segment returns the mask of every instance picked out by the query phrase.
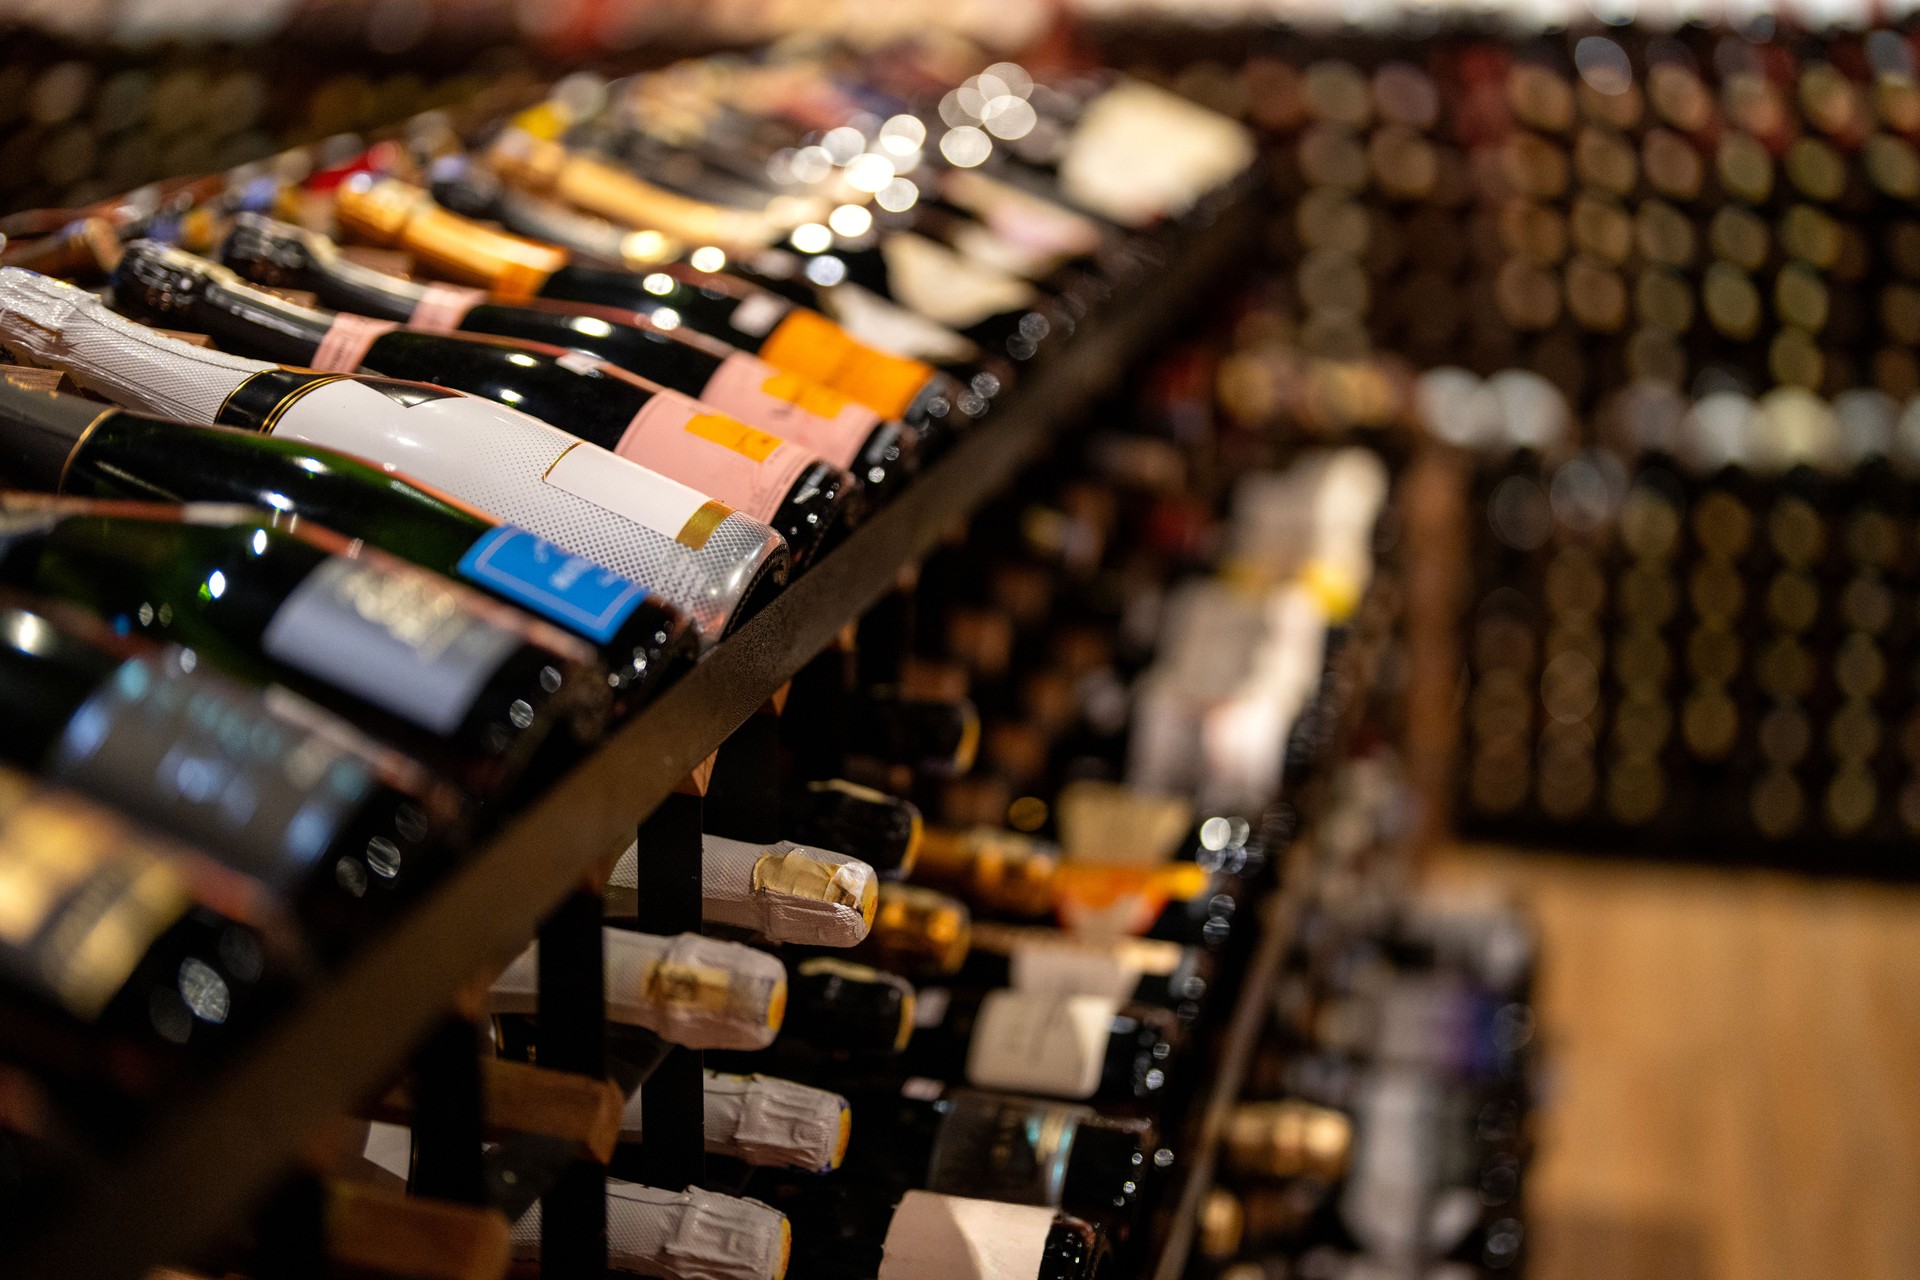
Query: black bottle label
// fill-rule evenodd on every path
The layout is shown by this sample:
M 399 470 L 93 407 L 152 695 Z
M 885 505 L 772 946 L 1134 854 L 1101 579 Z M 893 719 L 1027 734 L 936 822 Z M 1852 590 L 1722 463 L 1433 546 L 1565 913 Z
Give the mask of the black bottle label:
M 308 575 L 277 609 L 262 638 L 268 655 L 441 735 L 458 729 L 489 679 L 520 643 L 513 633 L 481 619 L 465 607 L 459 597 L 431 575 L 378 568 L 333 556 Z
M 294 891 L 375 787 L 375 767 L 346 744 L 344 725 L 331 734 L 279 714 L 252 689 L 198 666 L 188 650 L 173 649 L 128 660 L 70 719 L 49 763 L 48 776 L 140 817 L 152 826 L 224 855 L 222 861 L 284 895 Z

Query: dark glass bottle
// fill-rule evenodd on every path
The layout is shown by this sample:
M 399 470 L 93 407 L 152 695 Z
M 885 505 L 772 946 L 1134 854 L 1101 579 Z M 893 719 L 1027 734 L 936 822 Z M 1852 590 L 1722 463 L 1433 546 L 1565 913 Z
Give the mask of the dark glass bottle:
M 916 1188 L 952 1195 L 1050 1207 L 1098 1223 L 1111 1234 L 1123 1233 L 1138 1209 L 1151 1151 L 1151 1126 L 1144 1120 L 1103 1116 L 1090 1107 L 950 1086 L 914 1077 L 894 1089 L 859 1092 L 850 1099 L 858 1119 L 842 1167 L 844 1179 L 898 1194 Z
M 191 651 L 121 638 L 84 615 L 0 594 L 0 700 L 12 718 L 0 750 L 7 762 L 122 809 L 152 829 L 206 850 L 295 907 L 317 952 L 335 956 L 432 879 L 462 842 L 460 798 L 414 763 L 377 746 L 329 713 L 281 692 L 271 696 L 200 663 Z
M 285 438 L 216 427 L 198 427 L 104 406 L 92 400 L 29 390 L 0 380 L 0 481 L 70 497 L 163 502 L 233 502 L 289 514 L 356 538 L 436 572 L 462 580 L 596 643 L 611 680 L 619 713 L 635 705 L 686 668 L 698 644 L 681 612 L 641 586 L 442 494 L 347 454 Z
M 116 315 L 90 293 L 33 272 L 0 266 L 0 342 L 41 364 L 66 370 L 80 383 L 124 406 L 203 425 L 235 426 L 339 449 L 411 476 L 652 589 L 686 613 L 705 641 L 716 640 L 753 615 L 786 580 L 789 556 L 784 541 L 770 527 L 695 490 L 507 406 L 422 383 L 296 370 L 197 346 Z
M 855 341 L 838 325 L 742 281 L 730 281 L 728 289 L 691 287 L 663 272 L 639 273 L 567 264 L 565 252 L 494 232 L 433 204 L 426 191 L 390 180 L 346 183 L 337 195 L 336 214 L 343 226 L 380 243 L 398 244 L 428 256 L 437 268 L 457 278 L 486 285 L 507 296 L 596 305 L 656 316 L 670 310 L 673 321 L 840 392 L 883 415 L 921 429 L 956 412 L 970 416 L 986 409 L 985 397 L 923 362 L 890 355 Z
M 1061 996 L 1004 989 L 984 992 L 960 989 L 945 990 L 945 1009 L 940 1008 L 942 989 L 924 988 L 919 994 L 919 1022 L 902 1061 L 907 1070 L 936 1079 L 963 1080 L 978 1087 L 1124 1105 L 1146 1104 L 1163 1093 L 1180 1035 L 1175 1015 L 1169 1010 L 1097 996 Z
M 504 785 L 558 720 L 605 688 L 583 646 L 441 579 L 373 552 L 350 555 L 351 543 L 313 527 L 290 531 L 265 513 L 239 509 L 77 502 L 7 514 L 0 542 L 0 579 L 13 586 L 84 607 L 121 629 L 183 644 L 202 659 L 243 677 L 280 682 L 452 769 L 481 792 Z
M 223 263 L 258 284 L 311 290 L 324 305 L 349 313 L 390 320 L 433 331 L 489 335 L 586 352 L 816 452 L 857 476 L 874 503 L 888 498 L 917 468 L 917 433 L 900 423 L 883 421 L 873 411 L 698 334 L 555 309 L 492 301 L 480 290 L 418 283 L 351 261 L 326 236 L 248 213 L 236 219 L 220 250 Z
M 941 1260 L 970 1239 L 979 1241 L 976 1249 L 991 1247 L 1002 1265 L 993 1272 L 998 1280 L 1096 1280 L 1112 1250 L 1104 1235 L 1089 1222 L 1048 1208 L 981 1201 L 918 1190 L 906 1192 L 897 1203 L 890 1197 L 866 1193 L 854 1183 L 836 1179 L 787 1180 L 779 1187 L 755 1187 L 785 1214 L 793 1225 L 793 1272 L 817 1280 L 909 1280 L 941 1272 Z
M 300 958 L 260 887 L 194 853 L 147 835 L 103 806 L 0 768 L 0 865 L 8 879 L 14 922 L 0 948 L 0 1058 L 35 1068 L 40 1083 L 80 1130 L 105 1141 L 124 1141 L 141 1104 L 183 1080 L 187 1069 L 246 1030 L 301 971 Z
M 446 386 L 511 406 L 697 489 L 770 524 L 786 539 L 796 570 L 809 563 L 847 513 L 854 487 L 848 474 L 795 445 L 708 410 L 706 406 L 593 360 L 551 348 L 532 348 L 474 337 L 398 329 L 391 323 L 299 306 L 243 283 L 231 270 L 167 246 L 141 240 L 128 247 L 113 278 L 116 308 L 146 322 L 205 329 L 228 351 L 331 372 L 370 372 Z

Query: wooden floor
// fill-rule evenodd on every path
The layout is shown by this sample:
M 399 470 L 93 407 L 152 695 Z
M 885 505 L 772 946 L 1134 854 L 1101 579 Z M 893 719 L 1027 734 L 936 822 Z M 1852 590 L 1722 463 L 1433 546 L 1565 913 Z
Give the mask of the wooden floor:
M 1539 1159 L 1529 1190 L 1534 1280 L 1913 1280 L 1920 1276 L 1920 891 L 1461 847 L 1443 853 L 1432 872 L 1439 883 L 1496 883 L 1533 904 L 1545 934 L 1540 1013 L 1550 1068 Z

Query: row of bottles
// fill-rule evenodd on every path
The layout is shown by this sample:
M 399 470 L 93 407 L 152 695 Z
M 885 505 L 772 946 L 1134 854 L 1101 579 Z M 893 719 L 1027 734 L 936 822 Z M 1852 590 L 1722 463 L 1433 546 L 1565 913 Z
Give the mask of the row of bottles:
M 1049 89 L 1017 66 L 795 52 L 608 84 L 576 78 L 469 150 L 425 126 L 302 182 L 225 181 L 170 224 L 99 206 L 1 273 L 0 470 L 0 690 L 32 730 L 4 762 L 20 796 L 0 835 L 45 917 L 8 941 L 4 1057 L 60 1119 L 22 1141 L 48 1187 L 143 1129 L 204 1070 L 334 969 L 513 812 L 970 434 L 993 430 L 993 408 L 1209 220 L 1252 155 L 1243 128 L 1141 84 L 1104 76 Z M 637 1275 L 1094 1279 L 1138 1272 L 1156 1243 L 1207 1052 L 1287 834 L 1271 803 L 1315 761 L 1310 722 L 1336 635 L 1367 588 L 1385 477 L 1364 454 L 1328 454 L 1239 486 L 1144 481 L 1126 458 L 1200 458 L 1206 446 L 1149 421 L 1068 442 L 848 629 L 724 747 L 689 803 L 700 817 L 698 916 L 654 933 L 656 836 L 607 852 L 601 935 L 607 1079 L 575 1076 L 552 1050 L 551 936 L 475 987 L 484 1022 L 486 1221 L 473 1256 L 538 1258 L 551 1231 L 539 1194 L 580 1159 L 604 1165 L 608 1261 Z M 369 1106 L 336 1188 L 442 1187 L 432 1074 Z M 706 1165 L 663 1171 L 651 1093 L 700 1110 Z M 276 1232 L 179 1262 L 245 1272 Z M 1167 154 L 1119 175 L 1119 141 L 1156 129 Z M 660 134 L 648 105 L 666 95 L 713 127 Z M 1209 650 L 1231 632 L 1233 662 L 1203 678 Z
M 1512 908 L 1405 886 L 1405 829 L 1393 818 L 1410 807 L 1393 753 L 1378 751 L 1339 762 L 1331 776 L 1331 791 L 1310 829 L 1322 864 L 1281 971 L 1242 1097 L 1223 1128 L 1219 1176 L 1200 1223 L 1200 1246 L 1209 1273 L 1223 1280 L 1270 1280 L 1283 1275 L 1345 1280 L 1382 1274 L 1449 1280 L 1522 1274 L 1528 1246 L 1522 1194 L 1531 1154 L 1537 1046 L 1531 999 L 1535 944 L 1529 922 Z

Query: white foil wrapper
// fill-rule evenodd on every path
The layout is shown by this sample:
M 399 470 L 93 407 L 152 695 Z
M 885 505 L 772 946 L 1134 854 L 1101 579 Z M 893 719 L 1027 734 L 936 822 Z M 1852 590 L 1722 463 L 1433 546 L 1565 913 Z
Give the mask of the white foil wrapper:
M 778 1280 L 784 1275 L 789 1249 L 789 1230 L 784 1215 L 759 1201 L 721 1195 L 693 1187 L 678 1193 L 610 1179 L 607 1185 L 608 1264 L 611 1270 L 672 1280 Z M 537 1204 L 512 1226 L 512 1246 L 515 1259 L 531 1260 L 539 1258 L 541 1210 Z
M 846 855 L 785 841 L 765 846 L 709 835 L 703 837 L 702 907 L 707 920 L 755 930 L 776 941 L 816 946 L 850 947 L 865 939 L 877 905 L 878 876 L 868 864 Z M 638 845 L 630 845 L 608 878 L 611 889 L 639 890 Z
M 604 931 L 607 1017 L 615 1022 L 642 1027 L 676 1044 L 694 1048 L 750 1051 L 767 1047 L 776 1037 L 786 1004 L 786 970 L 777 958 L 744 945 L 688 934 L 665 937 L 607 927 Z M 538 944 L 528 947 L 494 984 L 490 992 L 491 1013 L 537 1014 Z
M 0 344 L 31 362 L 65 369 L 76 382 L 123 405 L 194 422 L 212 422 L 228 394 L 244 380 L 275 365 L 194 346 L 113 314 L 97 297 L 79 288 L 29 270 L 0 267 Z
M 707 1072 L 704 1087 L 704 1131 L 706 1152 L 732 1157 L 754 1166 L 794 1168 L 808 1172 L 826 1172 L 837 1167 L 845 1152 L 850 1109 L 846 1098 L 832 1092 L 769 1076 Z M 642 1142 L 642 1090 L 629 1099 L 622 1115 L 620 1137 L 623 1142 Z

